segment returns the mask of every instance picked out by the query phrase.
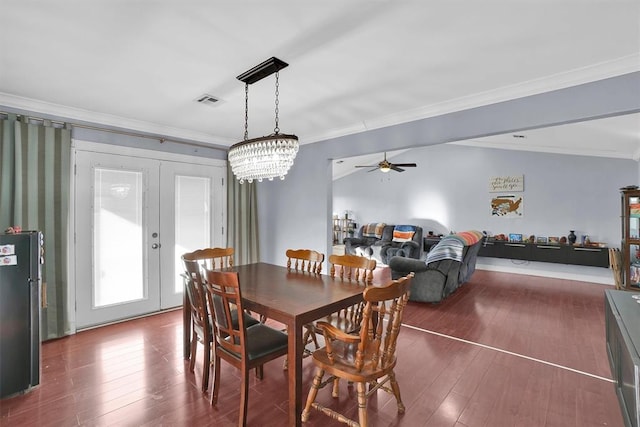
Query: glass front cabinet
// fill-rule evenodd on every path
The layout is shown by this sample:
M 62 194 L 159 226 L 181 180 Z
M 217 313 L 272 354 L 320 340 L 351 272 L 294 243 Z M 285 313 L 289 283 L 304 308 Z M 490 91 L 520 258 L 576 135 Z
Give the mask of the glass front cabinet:
M 621 189 L 622 215 L 622 237 L 621 248 L 623 261 L 624 285 L 626 289 L 640 289 L 640 189 L 636 188 L 630 189 Z

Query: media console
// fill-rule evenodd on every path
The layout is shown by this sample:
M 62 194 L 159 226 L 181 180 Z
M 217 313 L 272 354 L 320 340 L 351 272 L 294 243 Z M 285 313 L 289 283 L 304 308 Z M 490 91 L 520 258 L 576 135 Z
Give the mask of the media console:
M 538 244 L 534 243 L 501 241 L 497 240 L 487 240 L 481 245 L 478 256 L 485 257 L 502 258 L 520 260 L 555 263 L 601 267 L 609 268 L 609 259 L 608 248 L 584 246 L 575 246 L 563 244 Z

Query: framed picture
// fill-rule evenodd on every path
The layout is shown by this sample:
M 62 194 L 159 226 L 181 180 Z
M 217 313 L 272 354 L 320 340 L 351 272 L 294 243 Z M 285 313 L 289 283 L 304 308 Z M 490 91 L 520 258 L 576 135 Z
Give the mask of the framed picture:
M 536 239 L 536 243 L 540 244 L 544 244 L 548 243 L 548 238 L 543 236 L 538 236 Z
M 509 236 L 509 241 L 512 242 L 522 242 L 522 234 L 518 234 L 510 233 Z
M 548 243 L 553 244 L 559 244 L 559 238 L 557 237 L 549 237 L 548 239 Z

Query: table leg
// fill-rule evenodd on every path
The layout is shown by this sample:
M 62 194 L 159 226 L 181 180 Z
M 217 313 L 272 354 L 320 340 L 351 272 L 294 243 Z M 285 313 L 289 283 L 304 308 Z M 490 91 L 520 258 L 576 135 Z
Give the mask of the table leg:
M 188 360 L 190 357 L 191 325 L 190 302 L 189 303 L 186 287 L 183 290 L 183 357 Z
M 288 354 L 289 388 L 289 426 L 301 426 L 302 399 L 302 360 L 304 345 L 302 338 L 302 333 L 303 325 L 295 319 L 293 324 L 288 326 Z

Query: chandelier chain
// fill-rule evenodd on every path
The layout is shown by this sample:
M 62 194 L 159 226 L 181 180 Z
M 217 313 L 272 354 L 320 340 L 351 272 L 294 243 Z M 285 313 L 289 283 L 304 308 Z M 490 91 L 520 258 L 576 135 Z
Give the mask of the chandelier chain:
M 244 141 L 248 140 L 248 97 L 249 87 L 248 83 L 245 83 L 245 122 Z
M 275 74 L 275 126 L 274 131 L 276 134 L 279 133 L 279 79 L 279 74 L 278 70 Z

